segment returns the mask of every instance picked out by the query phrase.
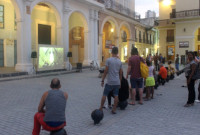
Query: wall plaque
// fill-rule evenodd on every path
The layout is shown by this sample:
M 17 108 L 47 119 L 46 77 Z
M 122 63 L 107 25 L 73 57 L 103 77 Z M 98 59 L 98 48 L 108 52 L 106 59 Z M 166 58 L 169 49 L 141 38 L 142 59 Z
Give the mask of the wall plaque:
M 180 41 L 179 44 L 179 48 L 189 48 L 189 41 Z

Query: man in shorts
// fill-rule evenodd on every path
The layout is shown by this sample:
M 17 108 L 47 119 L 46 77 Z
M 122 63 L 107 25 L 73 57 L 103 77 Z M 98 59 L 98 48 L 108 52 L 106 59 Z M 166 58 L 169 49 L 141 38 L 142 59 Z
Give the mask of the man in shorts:
M 131 85 L 132 89 L 131 98 L 132 96 L 131 102 L 128 104 L 132 105 L 136 105 L 135 104 L 136 88 L 140 89 L 139 90 L 140 99 L 139 104 L 143 105 L 143 79 L 141 75 L 140 66 L 140 62 L 144 62 L 143 57 L 142 59 L 139 55 L 138 57 L 138 52 L 137 48 L 132 48 L 131 53 L 131 57 L 129 59 L 128 68 L 126 77 L 128 80 L 128 76 L 129 74 L 131 75 L 130 80 Z
M 122 72 L 122 64 L 120 60 L 117 55 L 118 55 L 118 49 L 117 47 L 113 47 L 112 52 L 112 57 L 107 59 L 106 62 L 106 66 L 104 72 L 104 74 L 102 78 L 101 85 L 103 88 L 104 84 L 104 80 L 106 77 L 107 75 L 107 82 L 104 89 L 103 96 L 102 95 L 100 110 L 102 110 L 105 102 L 106 98 L 110 92 L 111 91 L 113 91 L 114 99 L 114 105 L 111 112 L 112 114 L 116 114 L 116 110 L 118 102 L 118 97 L 119 89 L 121 84 Z

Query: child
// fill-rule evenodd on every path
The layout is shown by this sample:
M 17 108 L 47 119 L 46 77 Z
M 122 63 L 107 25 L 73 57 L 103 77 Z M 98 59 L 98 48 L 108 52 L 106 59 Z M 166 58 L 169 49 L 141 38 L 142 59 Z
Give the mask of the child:
M 148 67 L 149 67 L 149 77 L 147 77 L 146 81 L 146 85 L 145 83 L 147 91 L 146 92 L 146 100 L 149 100 L 150 96 L 150 90 L 152 94 L 151 99 L 153 99 L 154 93 L 155 80 L 154 79 L 155 72 L 154 65 L 153 67 L 150 61 L 148 61 L 146 62 Z
M 173 62 L 169 61 L 168 62 L 168 77 L 169 75 L 170 79 L 173 79 L 174 78 L 175 70 L 173 66 L 170 64 Z

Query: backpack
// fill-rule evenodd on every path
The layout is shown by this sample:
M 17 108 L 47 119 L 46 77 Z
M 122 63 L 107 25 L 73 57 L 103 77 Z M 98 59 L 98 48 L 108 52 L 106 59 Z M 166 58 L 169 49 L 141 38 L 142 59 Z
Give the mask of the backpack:
M 200 63 L 197 63 L 195 72 L 193 76 L 192 75 L 192 79 L 196 79 L 194 80 L 199 79 L 200 79 Z
M 140 62 L 140 69 L 142 78 L 146 78 L 145 79 L 149 76 L 149 69 L 147 65 L 142 62 Z

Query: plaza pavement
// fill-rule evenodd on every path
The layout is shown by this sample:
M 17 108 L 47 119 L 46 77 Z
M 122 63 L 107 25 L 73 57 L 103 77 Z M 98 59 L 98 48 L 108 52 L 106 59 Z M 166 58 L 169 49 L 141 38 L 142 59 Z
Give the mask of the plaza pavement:
M 37 109 L 41 97 L 44 92 L 49 89 L 50 82 L 52 78 L 57 77 L 61 80 L 62 90 L 68 92 L 69 96 L 67 103 L 66 115 L 67 119 L 67 125 L 66 129 L 69 135 L 196 135 L 200 134 L 200 104 L 196 103 L 193 107 L 187 108 L 183 107 L 187 99 L 187 88 L 181 86 L 185 84 L 185 79 L 184 74 L 178 77 L 155 90 L 155 96 L 153 100 L 146 102 L 142 105 L 128 106 L 125 111 L 117 110 L 117 115 L 112 115 L 109 109 L 104 109 L 104 118 L 100 125 L 94 125 L 90 115 L 93 110 L 99 108 L 101 98 L 103 90 L 100 86 L 101 80 L 98 76 L 98 71 L 85 70 L 81 73 L 76 73 L 53 76 L 49 76 L 40 78 L 33 78 L 3 82 L 0 82 L 0 135 L 31 135 L 33 124 L 33 117 Z M 49 135 L 49 133 L 45 131 L 41 131 L 41 135 Z

